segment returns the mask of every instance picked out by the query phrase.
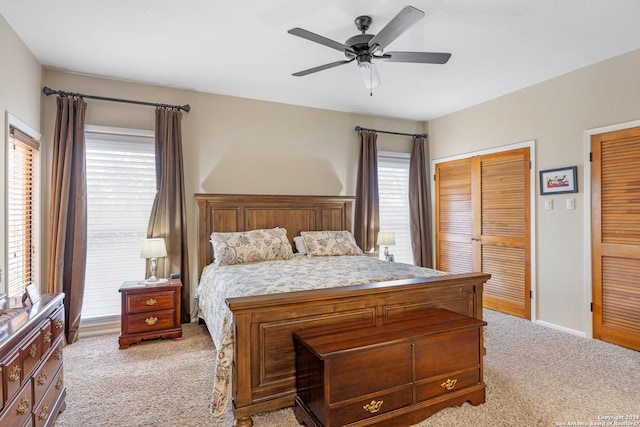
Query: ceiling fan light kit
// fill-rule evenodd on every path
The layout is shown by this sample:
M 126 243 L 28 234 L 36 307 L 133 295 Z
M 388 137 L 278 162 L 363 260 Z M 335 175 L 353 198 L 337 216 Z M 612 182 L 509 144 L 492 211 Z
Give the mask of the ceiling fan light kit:
M 372 22 L 372 18 L 366 15 L 358 16 L 354 21 L 357 28 L 361 33 L 348 38 L 344 44 L 300 28 L 292 28 L 288 33 L 326 46 L 342 52 L 348 59 L 333 62 L 294 73 L 293 76 L 299 77 L 342 65 L 355 61 L 360 69 L 366 86 L 369 90 L 380 85 L 381 81 L 373 61 L 380 59 L 392 62 L 444 64 L 451 58 L 451 53 L 429 52 L 390 52 L 384 53 L 384 49 L 392 42 L 417 22 L 425 16 L 424 12 L 411 6 L 406 6 L 385 26 L 376 34 L 365 34 Z

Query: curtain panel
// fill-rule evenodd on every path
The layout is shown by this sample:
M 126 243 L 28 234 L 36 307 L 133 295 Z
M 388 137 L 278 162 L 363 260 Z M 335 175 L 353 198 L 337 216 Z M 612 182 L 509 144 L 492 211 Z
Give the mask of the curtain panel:
M 361 148 L 357 174 L 356 193 L 354 220 L 354 236 L 361 249 L 366 252 L 372 247 L 376 247 L 376 240 L 379 229 L 379 203 L 378 180 L 378 172 L 377 163 L 378 159 L 377 142 L 377 133 L 369 131 L 360 131 L 359 133 L 361 144 Z
M 87 250 L 87 199 L 85 138 L 84 134 L 86 103 L 83 99 L 64 97 L 58 97 L 53 146 L 49 221 L 50 225 L 47 293 L 64 292 L 65 320 L 65 332 L 68 344 L 77 341 L 84 293 Z
M 147 238 L 164 238 L 167 250 L 167 257 L 157 259 L 157 269 L 158 277 L 168 277 L 173 273 L 179 273 L 183 284 L 181 291 L 181 323 L 188 323 L 191 319 L 191 305 L 187 237 L 187 223 L 184 184 L 181 120 L 182 115 L 180 111 L 162 108 L 156 108 L 155 137 L 156 180 L 157 192 L 152 208 L 147 234 Z
M 429 199 L 429 191 L 426 167 L 425 162 L 426 157 L 425 152 L 425 142 L 423 137 L 418 137 L 413 139 L 413 145 L 410 159 L 409 176 L 409 198 L 410 220 L 410 230 L 413 254 L 414 261 L 415 265 L 433 268 L 432 245 L 431 218 Z

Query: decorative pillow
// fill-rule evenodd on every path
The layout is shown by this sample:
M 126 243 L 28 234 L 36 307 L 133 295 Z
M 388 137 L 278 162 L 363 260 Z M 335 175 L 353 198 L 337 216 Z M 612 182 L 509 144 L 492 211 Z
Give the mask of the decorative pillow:
M 301 232 L 307 252 L 308 256 L 329 256 L 352 255 L 361 255 L 363 252 L 357 245 L 353 236 L 350 231 L 313 231 L 311 232 Z
M 289 259 L 293 257 L 293 253 L 290 242 L 287 237 L 287 231 L 283 228 L 275 228 L 271 229 L 262 229 L 243 232 L 214 232 L 210 235 L 214 253 L 214 263 L 220 265 L 228 265 L 255 262 L 268 260 Z
M 304 255 L 308 253 L 305 246 L 303 237 L 301 236 L 295 236 L 293 239 L 297 252 Z

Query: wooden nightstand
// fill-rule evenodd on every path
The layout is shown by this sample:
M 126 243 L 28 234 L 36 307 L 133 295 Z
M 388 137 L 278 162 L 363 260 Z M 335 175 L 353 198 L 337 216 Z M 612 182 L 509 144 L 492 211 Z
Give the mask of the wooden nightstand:
M 147 285 L 138 281 L 128 281 L 123 283 L 119 290 L 122 299 L 121 328 L 121 334 L 119 338 L 119 349 L 127 348 L 132 344 L 148 339 L 167 338 L 178 339 L 182 337 L 182 330 L 180 320 L 180 290 L 182 286 L 180 279 L 170 279 L 169 281 L 156 285 Z

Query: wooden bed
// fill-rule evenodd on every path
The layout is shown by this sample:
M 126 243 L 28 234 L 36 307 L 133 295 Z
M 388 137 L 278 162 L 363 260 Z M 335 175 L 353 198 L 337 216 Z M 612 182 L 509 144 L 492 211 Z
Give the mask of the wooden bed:
M 233 408 L 237 426 L 248 427 L 253 425 L 251 416 L 258 413 L 292 406 L 296 395 L 295 376 L 295 357 L 292 335 L 294 331 L 319 326 L 342 324 L 372 326 L 393 322 L 431 307 L 444 308 L 482 320 L 482 288 L 491 275 L 480 273 L 470 273 L 314 290 L 226 299 L 234 316 L 235 328 L 235 347 L 233 377 Z M 290 240 L 302 231 L 325 230 L 352 230 L 352 213 L 354 198 L 345 196 L 302 196 L 197 194 L 198 210 L 198 270 L 200 275 L 204 267 L 213 261 L 212 247 L 208 239 L 212 231 L 228 232 L 277 227 L 284 227 Z M 482 362 L 480 373 L 482 379 Z

